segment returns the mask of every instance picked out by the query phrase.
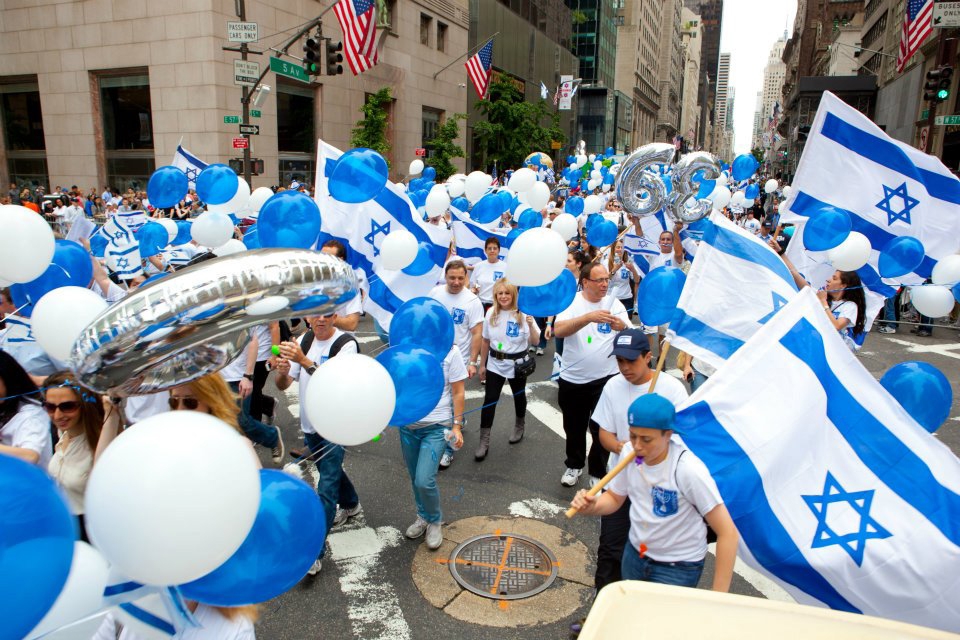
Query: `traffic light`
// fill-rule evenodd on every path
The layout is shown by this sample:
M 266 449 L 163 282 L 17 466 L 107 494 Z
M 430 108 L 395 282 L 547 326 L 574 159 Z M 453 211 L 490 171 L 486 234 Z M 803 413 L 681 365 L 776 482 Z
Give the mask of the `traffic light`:
M 308 76 L 321 75 L 320 66 L 320 59 L 321 55 L 319 39 L 316 37 L 308 37 L 303 44 L 304 57 L 303 64 L 303 68 Z
M 940 68 L 940 75 L 937 93 L 937 101 L 942 102 L 946 101 L 950 95 L 952 83 L 953 68 L 949 65 L 945 65 Z
M 328 39 L 326 42 L 326 75 L 338 75 L 343 73 L 343 68 L 341 64 L 343 57 L 341 53 L 343 46 L 341 41 L 334 42 Z
M 924 89 L 924 100 L 935 104 L 944 101 L 949 97 L 953 69 L 949 64 L 927 71 Z

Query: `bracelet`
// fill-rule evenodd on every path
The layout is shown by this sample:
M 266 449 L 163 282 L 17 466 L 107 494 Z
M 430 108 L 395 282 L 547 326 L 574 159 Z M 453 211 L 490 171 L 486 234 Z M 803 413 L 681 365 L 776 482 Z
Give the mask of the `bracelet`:
M 554 323 L 552 321 L 548 321 L 544 324 L 547 326 L 553 326 Z

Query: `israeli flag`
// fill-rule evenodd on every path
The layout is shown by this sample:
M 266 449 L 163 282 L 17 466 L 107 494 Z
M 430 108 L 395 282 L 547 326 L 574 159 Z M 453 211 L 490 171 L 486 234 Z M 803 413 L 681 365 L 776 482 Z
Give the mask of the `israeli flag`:
M 209 165 L 202 161 L 180 145 L 177 146 L 171 165 L 179 168 L 185 172 L 188 178 L 189 188 L 196 189 L 196 179 L 200 172 Z
M 930 277 L 935 262 L 960 250 L 960 217 L 956 214 L 960 199 L 960 182 L 938 159 L 891 138 L 864 115 L 829 92 L 824 92 L 792 185 L 794 192 L 781 209 L 783 221 L 802 225 L 823 206 L 829 205 L 848 211 L 855 230 L 865 235 L 873 247 L 871 260 L 858 272 L 866 285 L 886 298 L 894 294 L 896 284 L 917 285 Z M 926 251 L 925 259 L 915 272 L 897 278 L 881 281 L 877 271 L 879 254 L 890 241 L 902 235 L 920 239 Z M 825 255 L 804 251 L 801 228 L 788 247 L 787 255 L 812 284 L 831 270 Z M 818 265 L 822 268 L 811 276 Z
M 328 179 L 342 151 L 318 139 L 318 155 L 314 197 L 321 211 L 321 242 L 331 237 L 340 240 L 349 248 L 348 260 L 365 286 L 364 309 L 373 315 L 383 328 L 388 330 L 393 313 L 408 299 L 427 295 L 441 277 L 452 235 L 447 227 L 426 224 L 409 199 L 403 186 L 388 181 L 382 192 L 372 201 L 355 204 L 339 202 L 331 196 L 328 187 Z M 403 228 L 414 234 L 423 250 L 428 252 L 432 266 L 426 273 L 416 276 L 381 268 L 380 247 L 385 237 L 394 229 Z
M 650 261 L 661 253 L 659 245 L 659 235 L 665 231 L 672 231 L 672 225 L 662 210 L 654 214 L 639 218 L 643 236 L 629 232 L 622 237 L 624 249 L 633 259 L 641 274 L 645 276 L 650 270 Z M 699 233 L 685 230 L 680 235 L 686 259 L 692 261 L 698 248 Z
M 96 233 L 105 238 L 107 242 L 116 246 L 125 246 L 135 241 L 134 231 L 126 226 L 125 220 L 114 214 L 110 218 Z
M 118 275 L 120 279 L 129 280 L 143 273 L 142 260 L 140 255 L 138 243 L 133 243 L 120 247 L 112 244 L 108 244 L 105 250 L 105 257 L 107 266 Z
M 513 240 L 508 235 L 510 228 L 490 228 L 479 225 L 469 219 L 468 215 L 460 214 L 457 210 L 452 208 L 452 223 L 451 227 L 455 241 L 457 256 L 465 261 L 468 265 L 483 261 L 486 257 L 484 246 L 487 239 L 494 236 L 499 240 L 501 247 L 500 255 L 501 260 L 505 260 Z
M 787 267 L 776 253 L 756 236 L 735 225 L 718 212 L 714 212 L 705 225 L 697 256 L 690 269 L 666 337 L 672 345 L 701 359 L 716 367 L 720 366 L 797 294 L 797 286 Z
M 115 215 L 117 222 L 127 229 L 134 233 L 136 233 L 147 221 L 147 215 L 145 211 L 141 210 L 131 210 L 133 211 L 121 212 L 117 212 Z
M 960 462 L 947 447 L 918 425 L 852 354 L 827 318 L 813 290 L 806 287 L 784 307 L 679 408 L 676 423 L 686 445 L 706 464 L 741 535 L 740 557 L 786 589 L 798 602 L 893 619 L 955 632 L 960 631 Z

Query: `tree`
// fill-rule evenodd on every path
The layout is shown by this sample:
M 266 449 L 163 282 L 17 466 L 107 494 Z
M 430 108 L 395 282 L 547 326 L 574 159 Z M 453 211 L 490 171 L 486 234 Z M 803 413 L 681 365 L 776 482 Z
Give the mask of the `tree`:
M 455 113 L 444 121 L 437 129 L 435 137 L 425 145 L 433 154 L 426 160 L 425 165 L 433 167 L 436 171 L 436 182 L 442 182 L 457 171 L 450 159 L 465 156 L 465 151 L 455 142 L 460 134 L 458 121 L 467 117 L 465 113 Z
M 478 122 L 474 127 L 478 151 L 484 167 L 491 161 L 496 161 L 502 168 L 514 168 L 522 166 L 525 157 L 535 151 L 549 152 L 553 140 L 564 144 L 566 138 L 560 127 L 559 113 L 551 111 L 545 101 L 527 102 L 518 87 L 508 78 L 501 76 L 490 83 L 489 97 L 478 101 L 475 106 L 485 117 L 485 121 Z
M 390 87 L 385 87 L 376 93 L 368 96 L 360 110 L 364 117 L 357 121 L 356 126 L 352 131 L 350 143 L 353 148 L 364 147 L 377 151 L 386 159 L 391 147 L 387 139 L 386 133 L 388 124 L 387 107 L 393 100 Z
M 755 157 L 759 165 L 763 165 L 765 157 L 764 151 L 760 147 L 756 147 L 751 150 L 751 154 Z

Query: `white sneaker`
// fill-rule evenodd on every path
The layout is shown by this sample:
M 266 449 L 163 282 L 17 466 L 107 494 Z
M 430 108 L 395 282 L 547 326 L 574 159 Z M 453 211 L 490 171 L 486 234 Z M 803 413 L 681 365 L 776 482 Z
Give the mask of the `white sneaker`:
M 428 524 L 422 517 L 418 516 L 415 522 L 406 529 L 405 536 L 410 539 L 415 539 L 423 535 L 428 530 Z
M 572 487 L 576 485 L 582 473 L 582 469 L 575 469 L 567 468 L 561 478 L 561 484 L 565 486 Z
M 889 334 L 894 334 L 898 332 L 895 327 L 888 325 L 881 325 L 878 330 L 880 333 Z
M 452 453 L 445 452 L 442 456 L 439 465 L 440 470 L 444 470 L 450 467 L 452 463 L 453 459 Z
M 589 477 L 589 488 L 592 489 L 600 480 L 600 478 L 595 477 L 591 475 L 587 477 Z
M 310 568 L 306 574 L 310 576 L 315 576 L 320 572 L 322 564 L 322 559 L 317 559 Z
M 282 435 L 280 429 L 275 427 L 278 439 L 276 445 L 271 450 L 272 461 L 276 464 L 282 464 L 285 452 L 285 447 Z
M 431 523 L 426 525 L 426 537 L 425 542 L 428 549 L 435 550 L 439 548 L 443 542 L 442 525 L 442 523 Z
M 544 353 L 544 349 L 538 347 L 536 350 L 536 355 L 538 356 L 542 356 Z
M 349 519 L 359 514 L 362 510 L 359 502 L 356 506 L 350 509 L 343 509 L 338 506 L 333 523 L 333 526 L 338 526 L 344 523 Z

